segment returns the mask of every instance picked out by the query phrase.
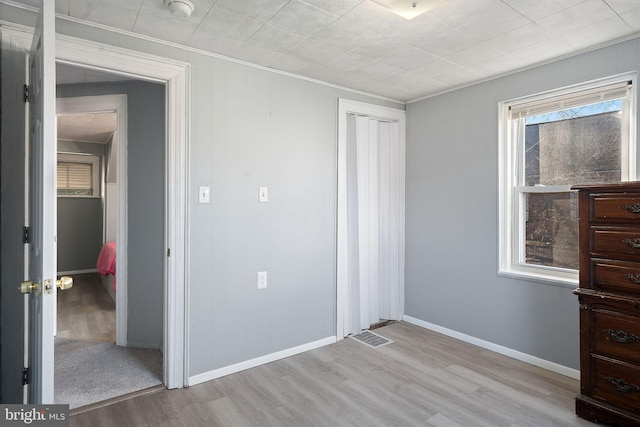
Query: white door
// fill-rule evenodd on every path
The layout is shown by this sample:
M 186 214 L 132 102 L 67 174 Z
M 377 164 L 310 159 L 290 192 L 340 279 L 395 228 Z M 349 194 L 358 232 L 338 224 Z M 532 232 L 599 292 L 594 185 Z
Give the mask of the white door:
M 29 365 L 31 372 L 31 382 L 29 392 L 29 403 L 54 403 L 54 344 L 56 289 L 56 180 L 55 171 L 56 167 L 55 60 L 55 17 L 54 13 L 55 1 L 41 0 L 42 3 L 34 34 L 29 62 L 29 197 L 28 224 L 31 230 L 31 239 L 29 247 L 29 281 L 38 284 L 38 289 L 31 290 L 29 300 Z
M 404 111 L 341 99 L 339 104 L 337 273 L 337 339 L 360 331 L 381 320 L 401 320 L 404 312 L 404 191 L 405 115 Z

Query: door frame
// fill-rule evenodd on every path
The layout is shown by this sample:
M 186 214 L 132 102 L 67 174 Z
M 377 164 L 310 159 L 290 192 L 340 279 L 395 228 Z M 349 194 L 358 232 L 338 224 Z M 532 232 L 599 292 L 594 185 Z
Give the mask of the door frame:
M 164 316 L 163 354 L 164 358 L 164 383 L 167 388 L 180 388 L 188 385 L 189 335 L 188 319 L 189 313 L 188 299 L 189 289 L 189 175 L 189 134 L 190 68 L 189 63 L 64 35 L 56 34 L 56 62 L 122 75 L 135 79 L 164 84 L 166 112 L 165 121 L 165 245 Z M 27 51 L 31 43 L 33 28 L 10 24 L 2 24 L 2 31 L 7 32 L 17 40 L 22 41 L 21 45 Z
M 56 114 L 70 114 L 116 112 L 116 131 L 118 136 L 116 144 L 117 178 L 116 188 L 117 194 L 117 212 L 116 239 L 117 243 L 116 262 L 117 267 L 115 279 L 120 292 L 116 292 L 116 344 L 120 346 L 127 346 L 127 315 L 128 311 L 127 288 L 127 246 L 128 226 L 127 203 L 128 191 L 127 172 L 127 146 L 128 142 L 127 127 L 127 94 L 84 96 L 75 97 L 57 98 L 56 103 Z M 102 188 L 102 195 L 106 189 Z M 103 179 L 102 186 L 103 188 L 105 183 Z
M 348 243 L 347 220 L 347 114 L 353 114 L 372 117 L 383 120 L 397 122 L 399 135 L 398 136 L 400 165 L 400 174 L 398 200 L 400 212 L 399 218 L 399 273 L 397 295 L 400 313 L 404 314 L 404 279 L 405 241 L 405 173 L 406 129 L 406 115 L 404 110 L 340 98 L 338 108 L 338 184 L 337 193 L 338 197 L 337 210 L 337 251 L 336 326 L 336 337 L 337 341 L 344 339 L 345 335 L 344 329 L 349 307 L 348 300 Z

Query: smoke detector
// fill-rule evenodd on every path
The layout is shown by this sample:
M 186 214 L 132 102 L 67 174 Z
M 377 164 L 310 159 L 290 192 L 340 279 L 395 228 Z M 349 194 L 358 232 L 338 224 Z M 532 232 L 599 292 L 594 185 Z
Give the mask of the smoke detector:
M 175 16 L 184 18 L 189 17 L 195 8 L 195 6 L 193 2 L 189 0 L 165 0 L 165 4 L 168 8 L 171 13 Z

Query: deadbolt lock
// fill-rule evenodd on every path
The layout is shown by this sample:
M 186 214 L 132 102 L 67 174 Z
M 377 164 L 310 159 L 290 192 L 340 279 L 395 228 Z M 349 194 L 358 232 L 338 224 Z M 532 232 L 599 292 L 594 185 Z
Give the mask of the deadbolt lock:
M 40 286 L 38 282 L 34 282 L 26 281 L 21 283 L 19 289 L 22 294 L 26 294 L 34 292 L 34 293 L 39 294 L 40 292 Z

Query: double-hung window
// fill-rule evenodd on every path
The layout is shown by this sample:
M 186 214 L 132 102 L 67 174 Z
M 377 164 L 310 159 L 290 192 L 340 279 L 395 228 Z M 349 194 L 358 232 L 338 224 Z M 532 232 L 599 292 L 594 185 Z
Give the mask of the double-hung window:
M 58 157 L 56 174 L 57 178 L 57 196 L 90 197 L 100 196 L 99 175 L 99 157 L 94 155 L 66 154 L 59 154 Z
M 628 75 L 607 80 L 501 103 L 500 168 L 500 273 L 575 285 L 577 281 L 578 263 L 578 238 L 577 193 L 571 190 L 571 185 L 619 182 L 635 179 L 635 150 L 633 76 Z

